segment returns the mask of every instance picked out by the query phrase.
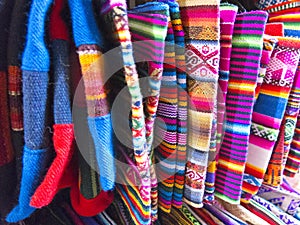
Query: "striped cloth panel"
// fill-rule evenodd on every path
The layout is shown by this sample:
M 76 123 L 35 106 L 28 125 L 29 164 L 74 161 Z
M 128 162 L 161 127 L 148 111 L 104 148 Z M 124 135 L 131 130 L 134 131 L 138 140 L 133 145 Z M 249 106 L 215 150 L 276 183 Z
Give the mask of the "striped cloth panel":
M 250 141 L 248 152 L 248 156 L 245 171 L 243 186 L 243 199 L 246 201 L 250 200 L 252 195 L 257 192 L 262 182 L 276 141 L 278 136 L 279 130 L 287 103 L 289 94 L 292 86 L 299 59 L 299 54 L 300 40 L 290 38 L 278 37 L 278 44 L 274 51 L 273 55 L 267 68 L 267 72 L 260 90 L 260 93 L 256 102 L 252 118 Z M 261 155 L 258 159 L 257 155 Z
M 210 152 L 209 162 L 207 170 L 205 185 L 205 193 L 204 197 L 205 201 L 209 202 L 213 201 L 214 198 L 216 165 L 217 152 L 220 148 L 220 143 L 222 138 L 224 114 L 225 112 L 225 101 L 227 92 L 227 88 L 229 75 L 230 57 L 231 51 L 231 42 L 234 24 L 235 19 L 237 12 L 237 6 L 225 3 L 220 5 L 220 50 L 219 73 L 219 78 L 218 82 L 219 86 L 217 92 L 217 113 L 214 115 L 218 118 L 214 118 L 213 126 L 212 127 L 212 131 L 216 131 L 214 136 L 212 132 L 211 145 L 215 150 Z
M 230 71 L 226 101 L 226 117 L 224 138 L 219 153 L 216 177 L 216 188 L 215 195 L 223 200 L 234 204 L 238 204 L 240 200 L 242 182 L 248 148 L 250 132 L 251 119 L 254 103 L 255 89 L 257 82 L 259 63 L 261 57 L 263 42 L 263 36 L 265 25 L 267 18 L 267 13 L 260 11 L 253 11 L 239 14 L 236 17 L 233 34 L 230 67 Z
M 173 195 L 174 179 L 176 163 L 177 137 L 177 112 L 178 98 L 177 81 L 175 63 L 176 62 L 175 55 L 175 48 L 174 33 L 171 21 L 169 19 L 167 34 L 165 42 L 164 67 L 162 77 L 162 83 L 157 113 L 157 137 L 162 137 L 162 141 L 155 150 L 155 155 L 158 162 L 156 165 L 157 177 L 159 181 L 158 188 L 159 208 L 167 213 L 171 212 L 172 199 Z
M 165 4 L 157 2 L 150 2 L 143 5 L 140 5 L 131 10 L 128 15 L 129 19 L 129 25 L 133 41 L 135 42 L 136 49 L 134 49 L 135 57 L 139 59 L 145 59 L 149 60 L 148 65 L 148 79 L 150 92 L 145 101 L 145 112 L 146 140 L 146 151 L 148 152 L 150 159 L 148 168 L 142 164 L 145 162 L 137 160 L 143 170 L 147 170 L 150 169 L 151 194 L 152 214 L 152 221 L 157 220 L 157 202 L 158 198 L 157 187 L 157 179 L 151 157 L 153 153 L 153 142 L 154 134 L 153 136 L 154 124 L 159 100 L 164 58 L 164 42 L 167 35 L 169 12 L 169 6 Z M 142 32 L 140 28 L 142 26 L 145 28 Z M 145 175 L 149 172 L 145 171 Z
M 255 202 L 262 206 L 275 215 L 282 221 L 286 224 L 291 225 L 297 225 L 299 224 L 299 220 L 298 220 L 292 216 L 286 213 L 282 210 L 273 204 L 266 200 L 256 195 L 255 194 L 252 198 Z
M 299 170 L 300 166 L 300 115 L 299 113 L 297 119 L 296 123 L 296 127 L 294 131 L 293 139 L 292 140 L 290 149 L 286 165 L 285 164 L 284 175 L 291 177 L 294 177 Z
M 266 73 L 266 69 L 269 62 L 275 46 L 277 43 L 277 39 L 274 37 L 266 35 L 264 35 L 263 38 L 263 49 L 260 63 L 260 67 L 258 76 L 257 85 L 255 91 L 255 100 L 256 100 L 259 94 L 260 88 L 263 82 L 264 77 Z
M 187 147 L 187 91 L 187 85 L 185 61 L 185 50 L 184 33 L 182 25 L 178 3 L 176 2 L 167 1 L 170 7 L 170 11 L 171 21 L 174 33 L 175 49 L 176 71 L 177 80 L 178 94 L 177 127 L 177 148 L 176 165 L 175 172 L 173 194 L 172 205 L 176 208 L 181 208 L 183 195 L 185 176 L 186 149 Z
M 214 1 L 210 2 L 206 1 L 201 2 L 193 0 L 187 1 L 179 1 L 180 10 L 186 41 L 186 62 L 187 72 L 189 76 L 188 85 L 188 91 L 190 99 L 190 105 L 188 111 L 189 124 L 188 137 L 188 145 L 186 171 L 186 180 L 184 192 L 184 200 L 189 204 L 195 207 L 202 207 L 205 187 L 205 181 L 207 169 L 208 157 L 210 146 L 210 142 L 214 112 L 214 108 L 217 94 L 217 85 L 219 61 L 219 1 Z
M 291 92 L 289 99 L 288 106 L 290 109 L 286 108 L 286 113 L 288 117 L 286 129 L 287 129 L 284 146 L 284 153 L 282 159 L 282 164 L 281 161 L 279 165 L 284 168 L 284 174 L 288 176 L 293 176 L 298 171 L 299 167 L 295 161 L 295 155 L 297 155 L 297 123 L 297 117 L 299 113 L 299 84 L 300 62 L 299 62 L 297 70 L 295 76 L 295 80 Z M 282 22 L 284 25 L 284 35 L 289 36 L 300 38 L 300 30 L 299 26 L 300 22 L 300 14 L 284 14 L 286 15 L 275 16 L 269 19 L 273 22 Z M 282 167 L 280 172 L 282 173 Z
M 219 74 L 219 78 L 218 82 L 219 86 L 218 93 L 218 114 L 217 137 L 217 150 L 219 150 L 221 144 L 223 131 L 223 127 L 225 108 L 225 104 L 227 92 L 229 75 L 230 65 L 230 61 L 232 42 L 232 38 L 235 20 L 238 8 L 237 6 L 229 4 L 223 3 L 220 7 L 220 27 L 221 31 L 220 40 L 220 57 Z

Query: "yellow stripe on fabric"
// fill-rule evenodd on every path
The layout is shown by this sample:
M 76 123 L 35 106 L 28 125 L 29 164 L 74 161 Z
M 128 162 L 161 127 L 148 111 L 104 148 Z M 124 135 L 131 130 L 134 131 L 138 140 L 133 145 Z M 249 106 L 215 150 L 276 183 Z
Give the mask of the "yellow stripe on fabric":
M 261 93 L 263 94 L 272 96 L 277 97 L 284 98 L 284 99 L 288 98 L 289 94 L 290 93 L 284 92 L 279 92 L 270 90 L 262 89 L 261 88 L 260 93 Z
M 106 93 L 101 93 L 103 94 L 95 95 L 86 95 L 86 100 L 92 101 L 95 100 L 103 99 L 107 97 Z
M 102 54 L 98 51 L 97 50 L 96 54 L 94 50 L 91 54 L 90 52 L 85 53 L 79 52 L 79 59 L 82 71 L 84 73 L 90 70 L 91 70 L 91 65 L 93 65 L 100 59 L 101 55 Z M 99 62 L 100 64 L 100 61 Z
M 244 173 L 244 165 L 237 165 L 237 164 L 222 160 L 223 159 L 219 159 L 218 162 L 218 164 L 220 164 L 229 168 L 232 170 L 237 171 L 242 173 L 243 171 Z

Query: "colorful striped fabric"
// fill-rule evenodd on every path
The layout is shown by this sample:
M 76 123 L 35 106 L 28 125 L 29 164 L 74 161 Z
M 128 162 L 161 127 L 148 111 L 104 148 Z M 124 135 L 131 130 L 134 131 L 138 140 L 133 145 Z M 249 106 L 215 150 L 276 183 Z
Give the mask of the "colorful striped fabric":
M 65 171 L 72 157 L 74 149 L 73 147 L 74 135 L 72 120 L 70 94 L 69 81 L 70 77 L 69 70 L 69 44 L 68 29 L 66 24 L 60 16 L 61 11 L 66 7 L 66 1 L 62 0 L 56 0 L 51 12 L 50 19 L 50 36 L 52 43 L 52 50 L 54 74 L 54 105 L 53 103 L 54 119 L 55 124 L 53 127 L 54 130 L 53 135 L 53 143 L 56 156 L 51 164 L 43 181 L 32 196 L 30 204 L 36 208 L 40 208 L 47 205 L 51 202 L 58 191 L 58 187 Z
M 300 114 L 298 114 L 295 131 L 294 132 L 293 139 L 291 145 L 290 150 L 285 168 L 284 173 L 284 175 L 291 177 L 294 177 L 299 170 L 300 166 Z
M 268 12 L 270 15 L 270 17 L 274 15 L 282 15 L 288 13 L 300 11 L 297 9 L 300 5 L 299 1 L 295 0 L 267 0 L 259 0 L 256 5 L 257 5 L 257 7 Z
M 101 186 L 104 191 L 109 191 L 114 188 L 115 176 L 115 166 L 113 145 L 112 128 L 110 110 L 109 105 L 104 87 L 105 83 L 105 79 L 103 67 L 103 61 L 102 52 L 104 48 L 104 42 L 99 30 L 93 14 L 92 1 L 79 1 L 69 0 L 73 31 L 73 38 L 78 51 L 84 85 L 87 104 L 88 116 L 88 124 L 93 140 L 95 147 L 95 151 L 99 169 L 100 175 Z
M 129 12 L 128 16 L 129 20 L 129 25 L 133 41 L 136 42 L 135 57 L 142 59 L 150 60 L 148 63 L 148 68 L 149 96 L 146 97 L 145 112 L 146 140 L 146 150 L 149 154 L 150 160 L 149 168 L 144 165 L 145 161 L 141 161 L 136 158 L 137 162 L 143 167 L 141 173 L 145 173 L 147 182 L 147 170 L 150 169 L 151 180 L 151 193 L 152 215 L 152 219 L 154 222 L 157 218 L 157 202 L 158 198 L 157 189 L 157 181 L 154 167 L 153 167 L 151 158 L 153 151 L 152 143 L 153 143 L 154 124 L 159 100 L 162 75 L 163 70 L 164 48 L 164 43 L 167 33 L 169 13 L 169 6 L 165 4 L 157 2 L 150 2 L 143 5 L 139 5 Z M 141 31 L 140 26 L 144 26 L 144 31 Z M 148 49 L 150 45 L 152 49 Z
M 268 201 L 256 195 L 255 194 L 252 198 L 254 201 L 262 206 L 272 213 L 276 215 L 276 217 L 277 217 L 286 224 L 291 225 L 298 225 L 299 223 L 299 221 L 276 206 Z
M 277 44 L 277 39 L 274 37 L 266 35 L 264 35 L 263 38 L 263 49 L 260 63 L 260 67 L 258 76 L 257 85 L 255 91 L 255 98 L 256 100 L 259 94 L 260 88 L 263 82 L 264 77 L 266 73 L 266 69 L 269 62 L 271 58 L 272 53 L 276 44 Z
M 157 118 L 159 118 L 157 125 L 157 133 L 158 137 L 163 137 L 161 142 L 155 150 L 155 155 L 158 162 L 156 165 L 157 176 L 159 181 L 158 187 L 159 205 L 160 209 L 166 212 L 171 212 L 171 208 L 173 195 L 174 179 L 176 165 L 177 147 L 177 110 L 178 100 L 177 81 L 175 63 L 175 50 L 174 33 L 171 21 L 171 19 L 168 24 L 168 29 L 165 41 L 164 67 L 162 77 L 162 83 L 157 113 Z
M 187 84 L 185 66 L 184 32 L 183 30 L 178 3 L 174 1 L 165 1 L 169 5 L 171 21 L 174 34 L 175 48 L 175 55 L 177 86 L 177 93 L 178 104 L 177 115 L 177 144 L 175 174 L 174 181 L 173 194 L 172 205 L 176 208 L 181 208 L 183 195 L 185 175 L 185 169 L 187 141 L 187 95 L 186 90 Z
M 285 189 L 281 186 L 277 187 L 273 187 L 268 185 L 263 184 L 260 188 L 257 194 L 259 196 L 263 198 L 277 206 L 287 213 L 291 215 L 294 215 L 297 211 L 297 209 L 300 205 L 300 195 L 294 191 L 287 190 Z
M 243 204 L 245 203 L 241 204 L 246 208 L 253 213 L 266 221 L 271 225 L 284 225 L 285 223 L 278 218 L 275 214 L 270 211 L 265 207 L 262 205 L 261 205 L 252 199 L 251 199 L 249 203 L 250 204 Z
M 234 23 L 237 12 L 237 6 L 225 3 L 220 5 L 220 50 L 219 73 L 219 87 L 217 91 L 217 99 L 218 97 L 217 106 L 217 112 L 215 115 L 212 128 L 212 132 L 215 131 L 215 134 L 212 133 L 211 142 L 211 146 L 209 147 L 214 147 L 214 151 L 210 151 L 209 162 L 206 175 L 205 189 L 205 193 L 204 197 L 205 201 L 209 202 L 213 201 L 214 198 L 216 165 L 217 152 L 220 148 L 221 138 L 222 140 L 223 124 L 225 108 L 225 101 L 226 97 L 229 74 L 230 57 L 231 49 L 231 42 L 233 30 Z M 214 137 L 216 138 L 214 141 Z
M 231 49 L 232 43 L 232 38 L 234 26 L 234 22 L 237 14 L 238 7 L 234 5 L 223 3 L 220 7 L 220 27 L 221 31 L 220 36 L 220 57 L 219 74 L 219 78 L 218 82 L 219 86 L 218 93 L 218 114 L 217 137 L 217 150 L 219 150 L 222 141 L 223 127 L 225 108 L 225 104 L 227 92 L 229 76 L 230 64 Z
M 131 216 L 135 224 L 140 224 L 151 225 L 151 205 L 150 192 L 146 195 L 141 191 L 141 187 L 137 186 L 137 183 L 142 181 L 142 179 L 146 179 L 140 173 L 139 168 L 135 164 L 126 154 L 122 148 L 118 148 L 118 152 L 121 152 L 122 157 L 129 166 L 123 169 L 118 166 L 118 173 L 117 173 L 119 184 L 117 184 L 117 190 L 120 196 Z
M 292 143 L 294 133 L 296 126 L 297 121 L 297 117 L 299 113 L 300 103 L 300 69 L 299 71 L 300 64 L 298 64 L 298 68 L 295 75 L 293 84 L 288 100 L 281 126 L 279 136 L 283 135 L 283 146 L 277 145 L 273 151 L 265 177 L 264 181 L 268 184 L 274 186 L 278 186 L 282 183 L 283 173 L 287 160 L 290 149 L 291 141 Z M 276 152 L 279 153 L 277 157 L 275 155 L 275 161 L 273 164 L 273 156 Z M 279 156 L 279 160 L 276 160 Z
M 242 182 L 248 148 L 249 141 L 251 120 L 254 102 L 255 90 L 259 69 L 259 63 L 261 56 L 263 44 L 263 36 L 265 25 L 267 18 L 267 13 L 260 11 L 253 11 L 239 14 L 236 17 L 233 34 L 230 67 L 230 71 L 226 101 L 226 117 L 224 138 L 219 153 L 216 177 L 216 190 L 215 195 L 224 200 L 233 204 L 238 204 L 240 200 Z
M 289 176 L 293 176 L 293 173 L 297 172 L 298 168 L 293 168 L 294 164 L 294 155 L 297 154 L 294 150 L 295 148 L 290 146 L 293 141 L 293 134 L 296 140 L 297 133 L 296 135 L 297 116 L 299 113 L 299 104 L 298 100 L 299 91 L 298 82 L 300 70 L 300 62 L 295 75 L 295 80 L 289 99 L 288 106 L 292 109 L 286 110 L 286 114 L 293 114 L 287 117 L 289 117 L 287 121 L 287 127 L 286 125 L 287 132 L 284 133 L 288 135 L 287 136 L 285 142 L 285 146 L 283 158 L 283 162 L 281 165 L 284 169 L 284 173 Z M 300 38 L 300 31 L 299 26 L 300 22 L 300 18 L 299 14 L 287 14 L 285 15 L 277 16 L 272 18 L 271 17 L 272 21 L 278 21 L 283 22 L 285 27 L 284 32 L 286 36 L 290 36 Z M 297 141 L 293 142 L 297 144 Z M 282 168 L 281 171 L 282 173 Z
M 274 50 L 273 55 L 267 68 L 267 71 L 257 100 L 253 110 L 251 129 L 250 142 L 248 150 L 248 156 L 245 170 L 243 186 L 243 199 L 246 201 L 250 200 L 252 195 L 256 193 L 261 185 L 276 141 L 278 136 L 279 130 L 287 103 L 288 98 L 293 82 L 296 69 L 298 64 L 300 41 L 292 38 L 278 37 L 278 45 Z M 257 155 L 261 155 L 258 159 Z
M 208 158 L 214 113 L 214 109 L 217 93 L 217 85 L 219 61 L 219 1 L 205 2 L 201 2 L 193 0 L 187 1 L 179 1 L 180 11 L 186 39 L 186 62 L 187 72 L 191 79 L 188 82 L 188 92 L 191 100 L 188 112 L 189 121 L 188 144 L 186 171 L 186 180 L 184 192 L 184 200 L 189 204 L 195 207 L 202 207 L 202 202 L 204 195 Z

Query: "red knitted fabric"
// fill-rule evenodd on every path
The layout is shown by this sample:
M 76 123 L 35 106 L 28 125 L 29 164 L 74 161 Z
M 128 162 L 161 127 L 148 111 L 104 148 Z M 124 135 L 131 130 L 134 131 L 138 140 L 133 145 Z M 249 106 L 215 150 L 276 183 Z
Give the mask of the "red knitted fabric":
M 266 23 L 265 34 L 273 36 L 284 36 L 284 24 L 282 23 L 268 23 L 267 25 Z
M 56 152 L 56 156 L 48 171 L 46 176 L 41 184 L 37 189 L 31 199 L 30 205 L 37 208 L 40 208 L 50 203 L 57 192 L 60 181 L 63 176 L 65 170 L 73 154 L 73 148 L 72 146 L 74 138 L 73 124 L 55 124 L 54 127 L 54 133 L 53 138 L 54 148 Z

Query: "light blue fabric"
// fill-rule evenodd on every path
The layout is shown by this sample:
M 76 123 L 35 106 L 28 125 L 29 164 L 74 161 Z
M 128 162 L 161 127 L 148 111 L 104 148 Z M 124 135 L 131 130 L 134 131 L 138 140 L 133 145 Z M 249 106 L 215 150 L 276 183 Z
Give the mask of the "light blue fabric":
M 49 71 L 50 65 L 50 60 L 49 53 L 47 49 L 45 41 L 44 41 L 46 33 L 45 32 L 45 25 L 47 13 L 53 0 L 33 0 L 29 16 L 28 28 L 27 35 L 27 39 L 23 55 L 22 64 L 22 69 L 30 71 L 41 71 L 45 72 Z
M 103 50 L 104 46 L 104 41 L 100 34 L 95 18 L 93 10 L 92 0 L 69 0 L 69 4 L 71 13 L 73 30 L 74 40 L 77 48 L 81 45 L 95 44 L 102 48 Z
M 88 116 L 88 125 L 92 135 L 95 146 L 97 160 L 100 173 L 101 188 L 105 191 L 113 190 L 116 175 L 115 162 L 114 157 L 113 144 L 112 123 L 110 114 L 100 117 L 93 118 Z

